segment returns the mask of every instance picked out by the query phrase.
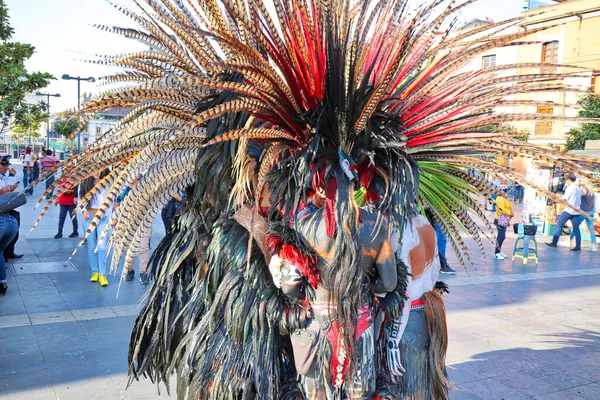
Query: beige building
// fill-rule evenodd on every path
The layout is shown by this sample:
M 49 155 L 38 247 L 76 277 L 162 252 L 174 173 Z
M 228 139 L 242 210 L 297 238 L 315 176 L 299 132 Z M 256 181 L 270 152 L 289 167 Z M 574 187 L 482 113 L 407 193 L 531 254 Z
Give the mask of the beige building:
M 559 4 L 542 7 L 523 13 L 531 18 L 519 28 L 530 31 L 540 28 L 546 29 L 528 36 L 525 40 L 532 43 L 518 47 L 518 63 L 552 63 L 583 67 L 600 72 L 600 0 L 567 0 Z M 531 100 L 548 102 L 547 104 L 535 106 L 520 106 L 515 108 L 515 112 L 551 114 L 565 116 L 576 116 L 577 109 L 560 107 L 557 104 L 575 105 L 581 93 L 563 92 L 559 93 L 553 92 L 531 95 L 523 94 L 518 96 L 519 100 Z M 530 134 L 530 141 L 539 145 L 560 146 L 566 142 L 565 134 L 576 125 L 568 121 L 532 122 L 515 123 L 515 128 L 528 130 Z M 592 71 L 565 78 L 562 83 L 579 90 L 600 93 L 600 80 L 596 83 L 597 77 Z M 547 66 L 549 67 L 520 68 L 518 74 L 569 72 L 576 72 L 573 68 Z M 555 80 L 547 80 L 546 84 L 559 83 Z

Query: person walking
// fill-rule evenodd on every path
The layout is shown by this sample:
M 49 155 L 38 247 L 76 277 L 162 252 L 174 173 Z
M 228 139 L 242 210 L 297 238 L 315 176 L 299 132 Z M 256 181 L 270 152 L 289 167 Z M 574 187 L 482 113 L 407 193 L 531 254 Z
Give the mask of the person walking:
M 492 202 L 492 212 L 496 212 L 496 203 L 497 195 L 493 194 L 491 194 Z M 501 185 L 500 181 L 497 177 L 493 179 L 492 184 L 496 189 L 500 189 L 500 185 Z
M 77 200 L 76 187 L 71 186 L 57 198 L 57 203 L 60 207 L 60 210 L 58 226 L 58 233 L 54 237 L 55 239 L 59 239 L 63 237 L 62 232 L 67 214 L 71 219 L 73 228 L 72 232 L 69 236 L 69 238 L 74 238 L 78 237 L 78 223 L 75 211 Z M 66 181 L 63 180 L 59 185 L 60 188 L 64 187 Z
M 507 197 L 507 190 L 502 188 L 501 194 L 497 196 L 495 202 L 496 210 L 496 214 L 494 222 L 497 228 L 498 233 L 495 248 L 494 259 L 503 260 L 508 257 L 508 256 L 501 251 L 503 243 L 506 237 L 506 232 L 507 228 L 510 224 L 510 220 L 514 215 L 511 204 Z
M 46 155 L 42 161 L 42 170 L 46 177 L 45 182 L 45 187 L 47 191 L 53 183 L 55 179 L 55 175 L 54 168 L 56 164 L 56 160 L 53 155 L 52 150 L 46 150 Z M 53 189 L 52 192 L 47 195 L 46 199 L 49 200 L 53 197 Z
M 145 232 L 141 238 L 140 247 L 138 252 L 139 268 L 139 276 L 140 282 L 146 285 L 150 283 L 150 276 L 147 272 L 150 256 L 150 242 L 151 230 L 146 232 Z M 115 209 L 125 198 L 142 177 L 142 175 L 139 175 L 130 183 L 118 197 L 116 202 Z M 135 276 L 134 265 L 131 265 L 127 270 L 125 278 L 126 281 L 133 281 Z
M 89 235 L 87 240 L 88 246 L 88 256 L 92 272 L 92 276 L 89 282 L 99 282 L 101 286 L 108 286 L 108 281 L 106 275 L 106 264 L 107 244 L 109 235 L 105 235 L 102 241 L 98 241 L 107 227 L 112 208 L 113 207 L 109 207 L 106 213 L 100 220 Z M 89 229 L 94 216 L 106 198 L 109 192 L 109 187 L 103 187 L 96 191 L 82 212 L 84 231 Z M 87 178 L 79 185 L 79 197 L 82 198 L 107 175 L 107 170 L 94 173 L 92 177 Z
M 581 234 L 579 228 L 582 221 L 581 214 L 574 209 L 580 209 L 581 205 L 582 192 L 578 185 L 575 184 L 576 180 L 576 176 L 572 173 L 566 176 L 566 188 L 562 199 L 569 204 L 560 215 L 557 222 L 555 231 L 552 242 L 545 244 L 550 247 L 556 247 L 563 230 L 565 223 L 570 220 L 572 224 L 572 232 L 574 232 L 576 241 L 576 246 L 570 250 L 575 251 L 581 251 Z
M 34 181 L 33 176 L 33 171 L 34 165 L 32 157 L 34 154 L 31 147 L 27 147 L 25 153 L 23 160 L 23 184 L 24 188 L 25 188 Z M 33 188 L 25 189 L 25 195 L 33 195 Z
M 432 226 L 435 232 L 438 251 L 438 255 L 440 260 L 440 273 L 447 274 L 456 274 L 456 270 L 452 269 L 449 265 L 446 256 L 447 238 L 442 229 L 439 223 L 435 221 L 433 213 L 429 207 L 425 207 L 424 211 L 427 219 Z
M 586 249 L 593 252 L 597 251 L 596 244 L 596 237 L 594 227 L 594 218 L 595 194 L 591 182 L 587 178 L 583 178 L 580 180 L 581 198 L 581 203 L 580 208 L 584 213 L 588 214 L 590 218 L 584 217 L 582 214 L 582 223 L 585 222 L 590 233 L 591 246 Z M 569 236 L 571 241 L 576 235 L 574 228 Z

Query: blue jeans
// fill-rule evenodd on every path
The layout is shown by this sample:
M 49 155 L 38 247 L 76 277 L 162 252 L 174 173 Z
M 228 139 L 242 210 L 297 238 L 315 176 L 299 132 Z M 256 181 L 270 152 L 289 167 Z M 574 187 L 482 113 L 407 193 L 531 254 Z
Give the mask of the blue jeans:
M 95 229 L 90 234 L 87 239 L 88 255 L 90 266 L 93 272 L 99 272 L 100 275 L 106 275 L 106 267 L 107 245 L 109 234 L 105 236 L 101 243 L 97 243 L 108 224 L 108 216 L 103 216 L 98 223 Z M 90 214 L 90 219 L 87 220 L 83 219 L 83 227 L 86 232 L 94 216 Z
M 53 183 L 54 183 L 55 179 L 54 173 L 45 179 L 45 186 L 47 191 Z M 52 198 L 53 194 L 53 189 L 52 192 L 45 198 L 48 200 L 50 200 Z
M 60 209 L 58 229 L 58 234 L 62 234 L 64 223 L 68 214 L 72 219 L 73 233 L 78 233 L 78 225 L 76 213 L 73 213 L 76 207 L 73 203 L 73 205 L 60 205 Z
M 593 211 L 589 211 L 583 210 L 585 212 L 592 218 L 586 218 L 582 216 L 581 216 L 584 220 L 580 222 L 586 222 L 587 225 L 590 232 L 591 240 L 592 245 L 596 245 L 596 237 L 594 229 L 594 220 L 593 222 L 594 213 Z M 571 238 L 572 240 L 575 235 L 575 231 L 573 230 L 570 235 L 570 240 Z
M 445 257 L 446 253 L 447 239 L 440 226 L 437 222 L 433 226 L 436 236 L 437 241 L 438 253 L 440 256 Z
M 0 282 L 6 282 L 7 277 L 6 272 L 6 267 L 5 260 L 3 254 L 4 250 L 14 238 L 16 236 L 18 229 L 18 225 L 16 219 L 12 216 L 8 214 L 0 214 Z
M 25 188 L 34 181 L 33 178 L 32 169 L 30 169 L 29 175 L 24 167 L 23 172 L 23 187 Z M 26 195 L 31 195 L 33 192 L 33 187 L 24 191 Z
M 581 235 L 579 227 L 582 221 L 582 216 L 578 214 L 577 215 L 573 215 L 565 211 L 563 211 L 559 217 L 556 226 L 555 234 L 554 234 L 552 242 L 555 246 L 557 244 L 560 236 L 561 236 L 563 228 L 566 222 L 570 220 L 573 226 L 573 232 L 575 236 L 576 240 L 576 248 L 580 249 L 581 245 Z

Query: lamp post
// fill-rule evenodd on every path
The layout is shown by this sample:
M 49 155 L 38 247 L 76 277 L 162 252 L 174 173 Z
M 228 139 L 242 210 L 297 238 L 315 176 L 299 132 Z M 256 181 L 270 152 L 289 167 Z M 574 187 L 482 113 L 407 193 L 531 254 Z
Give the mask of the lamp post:
M 61 76 L 63 80 L 77 80 L 78 96 L 78 124 L 80 121 L 80 114 L 79 116 L 80 108 L 80 96 L 81 98 L 80 89 L 80 82 L 82 81 L 91 82 L 95 82 L 95 78 L 91 77 L 86 78 L 78 77 L 71 77 L 69 74 L 65 74 Z M 81 148 L 80 150 L 81 144 L 81 132 L 82 131 L 78 130 L 78 138 L 77 149 L 79 154 L 81 150 Z
M 35 96 L 45 96 L 47 97 L 47 101 L 46 103 L 48 108 L 47 113 L 48 111 L 47 135 L 46 144 L 47 148 L 50 148 L 50 97 L 61 97 L 60 93 L 52 94 L 44 93 L 40 92 L 36 92 Z

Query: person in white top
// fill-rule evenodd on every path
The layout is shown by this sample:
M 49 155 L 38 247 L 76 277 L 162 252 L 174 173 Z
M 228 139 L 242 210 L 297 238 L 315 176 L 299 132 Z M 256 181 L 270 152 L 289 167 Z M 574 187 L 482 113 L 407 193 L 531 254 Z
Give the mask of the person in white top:
M 32 147 L 27 147 L 25 155 L 23 161 L 23 185 L 26 189 L 27 186 L 33 182 L 33 168 L 32 151 Z M 32 195 L 33 191 L 33 187 L 29 189 L 25 190 L 25 195 Z
M 562 198 L 564 200 L 569 204 L 561 214 L 558 219 L 552 242 L 545 244 L 550 247 L 557 247 L 558 240 L 562 233 L 565 223 L 570 220 L 572 224 L 572 228 L 576 239 L 576 246 L 570 250 L 575 251 L 581 251 L 581 240 L 580 225 L 582 221 L 582 216 L 574 209 L 580 209 L 582 193 L 578 185 L 575 184 L 576 180 L 576 176 L 573 174 L 569 174 L 566 178 L 567 187 Z
M 401 236 L 395 233 L 393 239 L 396 255 L 407 267 L 411 275 L 406 292 L 407 297 L 401 318 L 387 323 L 385 329 L 387 348 L 398 348 L 406 373 L 399 378 L 399 385 L 390 385 L 390 391 L 398 398 L 422 399 L 431 398 L 431 393 L 446 394 L 451 386 L 445 374 L 445 358 L 448 342 L 445 309 L 441 294 L 447 292 L 447 285 L 437 281 L 441 267 L 434 229 L 424 216 L 417 213 L 405 226 Z M 428 371 L 420 374 L 419 371 Z
M 107 227 L 112 208 L 110 205 L 105 214 L 100 220 L 87 238 L 88 246 L 88 256 L 91 268 L 93 273 L 90 282 L 99 282 L 101 286 L 108 286 L 108 281 L 106 275 L 106 267 L 107 244 L 109 235 L 105 235 L 101 242 L 99 240 Z M 89 229 L 94 216 L 106 198 L 109 192 L 109 188 L 107 187 L 96 191 L 82 212 L 83 220 L 83 225 L 85 232 Z M 80 184 L 79 191 L 80 200 L 107 175 L 107 171 L 96 172 L 93 176 L 86 179 Z

